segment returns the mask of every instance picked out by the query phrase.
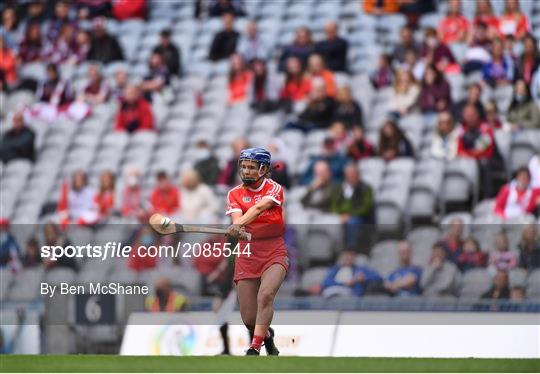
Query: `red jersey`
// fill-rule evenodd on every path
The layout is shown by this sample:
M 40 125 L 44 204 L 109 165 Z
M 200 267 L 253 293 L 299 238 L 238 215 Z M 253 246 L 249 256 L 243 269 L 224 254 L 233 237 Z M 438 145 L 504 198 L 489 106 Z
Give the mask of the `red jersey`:
M 246 230 L 252 234 L 252 240 L 248 242 L 241 241 L 241 249 L 249 243 L 251 256 L 239 255 L 236 259 L 234 281 L 260 278 L 266 269 L 273 264 L 281 264 L 286 270 L 288 266 L 287 252 L 283 236 L 284 231 L 283 210 L 284 196 L 283 187 L 271 179 L 266 178 L 258 189 L 254 189 L 241 185 L 237 186 L 230 190 L 227 196 L 227 215 L 237 212 L 244 214 L 250 208 L 263 199 L 270 199 L 276 204 L 262 213 L 251 223 L 246 226 Z

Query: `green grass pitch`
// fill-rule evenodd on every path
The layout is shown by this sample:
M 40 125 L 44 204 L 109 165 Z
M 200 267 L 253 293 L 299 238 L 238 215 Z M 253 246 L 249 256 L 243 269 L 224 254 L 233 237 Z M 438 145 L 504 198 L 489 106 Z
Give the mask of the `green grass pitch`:
M 220 356 L 212 357 L 130 356 L 80 355 L 64 355 L 60 356 L 48 355 L 33 356 L 17 355 L 2 355 L 0 359 L 0 372 L 105 372 L 251 372 L 255 373 L 274 372 L 540 372 L 540 359 L 435 359 L 413 358 L 349 358 L 301 357 L 228 357 Z

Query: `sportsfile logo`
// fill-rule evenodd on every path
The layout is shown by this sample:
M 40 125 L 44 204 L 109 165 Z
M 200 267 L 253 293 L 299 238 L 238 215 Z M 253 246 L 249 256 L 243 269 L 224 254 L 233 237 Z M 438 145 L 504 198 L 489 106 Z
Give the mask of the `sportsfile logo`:
M 129 245 L 124 245 L 120 242 L 107 242 L 104 246 L 87 244 L 88 245 L 48 246 L 42 246 L 40 253 L 41 257 L 56 261 L 60 258 L 101 258 L 103 261 L 109 258 L 145 257 L 156 258 L 201 257 L 214 257 L 218 258 L 234 256 L 238 257 L 243 256 L 250 257 L 251 253 L 250 248 L 250 243 L 241 244 L 237 243 L 234 247 L 229 243 L 194 243 L 180 242 L 175 246 L 162 245 L 156 246 L 143 246 L 133 247 Z

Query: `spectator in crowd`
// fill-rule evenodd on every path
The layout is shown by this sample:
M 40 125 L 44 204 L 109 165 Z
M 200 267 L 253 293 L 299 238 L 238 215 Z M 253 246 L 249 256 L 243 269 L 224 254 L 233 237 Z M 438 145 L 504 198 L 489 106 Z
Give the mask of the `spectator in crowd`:
M 70 14 L 71 9 L 71 5 L 68 1 L 60 0 L 55 3 L 54 8 L 54 14 L 51 20 L 49 21 L 47 30 L 46 35 L 50 42 L 55 43 L 59 37 L 61 33 L 63 28 L 68 25 L 74 28 L 76 27 L 75 21 L 71 19 Z
M 40 23 L 46 20 L 46 13 L 50 13 L 51 9 L 46 9 L 46 2 L 41 0 L 42 1 L 34 1 L 29 3 L 26 9 L 27 19 L 27 23 L 31 23 L 35 22 Z
M 456 69 L 456 61 L 451 51 L 445 43 L 441 42 L 438 38 L 436 30 L 432 28 L 425 28 L 425 37 L 420 54 L 427 65 L 431 63 L 435 65 L 440 72 L 449 72 Z
M 91 48 L 91 38 L 89 32 L 85 30 L 78 30 L 75 39 L 75 46 L 73 51 L 72 51 L 75 63 L 80 64 L 87 60 L 88 54 Z
M 345 243 L 347 248 L 352 249 L 358 248 L 360 225 L 365 224 L 374 224 L 374 194 L 372 188 L 367 184 L 361 180 L 359 171 L 355 163 L 348 163 L 344 170 L 344 182 L 340 185 L 338 184 L 334 185 L 331 198 L 331 212 L 340 215 L 342 224 L 344 225 L 345 235 Z
M 520 10 L 519 0 L 506 0 L 504 13 L 499 17 L 499 27 L 498 27 L 500 34 L 506 37 L 512 37 L 519 40 L 525 36 L 529 30 L 529 23 L 527 18 L 525 14 Z
M 394 75 L 390 56 L 386 54 L 381 54 L 378 58 L 378 65 L 376 69 L 370 74 L 370 81 L 374 88 L 378 90 L 392 85 L 394 81 Z
M 175 45 L 171 40 L 171 31 L 168 29 L 164 29 L 160 34 L 159 44 L 153 49 L 153 53 L 159 54 L 164 62 L 167 68 L 169 73 L 174 76 L 180 76 L 182 69 L 180 48 Z
M 154 295 L 148 296 L 145 302 L 146 310 L 150 312 L 164 312 L 173 313 L 182 311 L 188 309 L 188 299 L 183 295 L 173 291 L 169 279 L 165 277 L 161 277 L 156 280 L 154 287 Z
M 523 79 L 518 79 L 515 84 L 513 98 L 508 111 L 507 119 L 509 123 L 511 123 L 514 128 L 521 128 L 532 129 L 536 128 L 540 129 L 540 110 L 536 103 L 532 99 L 529 88 Z
M 412 264 L 412 259 L 413 249 L 411 245 L 408 241 L 403 240 L 398 243 L 397 252 L 399 260 L 399 266 L 388 276 L 384 282 L 384 287 L 386 291 L 392 295 L 403 297 L 417 295 L 421 295 L 420 282 L 422 275 L 422 268 Z
M 287 150 L 286 144 L 280 138 L 274 138 L 267 147 L 272 156 L 271 161 L 271 168 L 272 172 L 271 176 L 274 181 L 278 183 L 285 188 L 288 189 L 291 187 L 291 181 L 289 176 L 287 164 L 284 155 L 286 154 Z
M 5 39 L 5 43 L 8 48 L 13 50 L 17 47 L 18 31 L 19 24 L 16 12 L 14 7 L 6 6 L 2 12 L 2 17 L 0 25 L 0 35 Z
M 365 294 L 369 287 L 375 283 L 379 283 L 383 280 L 376 271 L 366 266 L 356 264 L 356 255 L 353 251 L 347 250 L 341 253 L 337 264 L 330 268 L 326 277 L 321 285 L 322 291 L 322 296 L 326 297 L 341 296 L 355 296 L 359 297 Z
M 72 175 L 71 186 L 68 185 L 67 180 L 62 183 L 61 195 L 57 207 L 60 223 L 64 225 L 72 223 L 84 225 L 93 224 L 97 221 L 99 212 L 95 199 L 95 192 L 93 188 L 88 185 L 88 181 L 86 173 L 81 170 L 76 170 Z
M 236 52 L 242 56 L 244 60 L 250 63 L 254 60 L 259 60 L 266 61 L 269 57 L 269 48 L 261 37 L 258 31 L 256 21 L 249 21 L 246 25 L 245 32 L 241 37 L 238 44 Z
M 426 62 L 422 59 L 420 59 L 418 53 L 411 49 L 407 49 L 405 52 L 405 60 L 402 66 L 407 69 L 410 70 L 413 76 L 416 81 L 421 81 L 423 77 L 426 66 Z
M 60 227 L 52 222 L 48 222 L 43 226 L 44 240 L 44 245 L 49 246 L 59 246 L 65 248 L 72 245 L 72 244 L 65 236 L 61 234 Z M 51 258 L 43 258 L 43 264 L 46 270 L 50 270 L 55 268 L 64 267 L 76 271 L 78 270 L 78 267 L 75 258 L 66 256 L 64 253 L 62 256 L 58 257 L 54 260 Z
M 540 239 L 538 232 L 537 225 L 533 224 L 529 224 L 524 228 L 522 232 L 521 239 L 518 245 L 519 255 L 519 267 L 528 270 L 526 271 L 531 271 L 535 269 L 540 268 Z
M 115 206 L 115 176 L 113 172 L 109 171 L 103 171 L 100 176 L 99 190 L 95 197 L 95 201 L 98 209 L 99 220 L 103 222 L 107 220 L 114 212 Z
M 463 249 L 458 258 L 457 264 L 459 268 L 463 273 L 471 269 L 478 268 L 482 268 L 486 267 L 487 263 L 487 257 L 486 253 L 482 251 L 478 242 L 472 237 L 467 237 L 463 242 Z
M 232 157 L 228 160 L 225 166 L 221 171 L 218 178 L 217 184 L 224 186 L 233 186 L 239 183 L 238 170 L 238 158 L 240 154 L 243 149 L 249 148 L 249 144 L 245 138 L 241 137 L 233 140 L 231 147 L 233 151 Z
M 515 251 L 510 250 L 509 245 L 508 238 L 504 232 L 501 232 L 496 235 L 495 240 L 495 250 L 491 252 L 489 262 L 489 266 L 488 270 L 493 274 L 497 271 L 503 270 L 504 271 L 508 271 L 513 269 L 517 267 L 517 257 Z
M 327 134 L 328 132 L 328 136 L 334 140 L 334 148 L 340 153 L 345 153 L 347 146 L 350 141 L 349 133 L 344 123 L 340 121 L 333 121 L 332 125 L 328 129 Z
M 331 172 L 333 183 L 341 183 L 343 179 L 343 170 L 347 162 L 346 158 L 335 145 L 335 139 L 329 136 L 324 139 L 323 144 L 323 151 L 321 155 L 312 156 L 310 163 L 306 171 L 301 178 L 301 184 L 308 185 L 312 182 L 313 178 L 314 167 L 318 160 L 323 160 L 328 162 Z
M 299 116 L 300 123 L 298 127 L 304 131 L 307 132 L 313 129 L 324 129 L 329 127 L 333 118 L 336 104 L 334 99 L 328 96 L 324 81 L 317 79 L 312 81 L 311 86 L 312 84 L 309 100 L 303 112 Z
M 491 55 L 489 51 L 491 50 L 491 41 L 488 36 L 488 29 L 486 23 L 479 23 L 474 26 L 470 41 L 465 51 L 462 70 L 465 75 L 479 71 L 481 72 L 485 64 L 489 63 L 491 60 Z
M 323 58 L 327 68 L 335 72 L 347 72 L 347 60 L 348 42 L 339 36 L 338 31 L 338 26 L 336 22 L 332 21 L 326 24 L 324 28 L 326 39 L 316 43 L 315 46 L 314 51 Z
M 413 157 L 414 153 L 412 145 L 403 132 L 394 121 L 388 119 L 382 127 L 380 131 L 378 151 L 379 156 L 383 158 L 387 162 L 388 162 L 398 157 Z
M 240 35 L 234 28 L 234 14 L 229 12 L 222 14 L 223 29 L 217 33 L 215 35 L 210 48 L 209 55 L 209 59 L 214 62 L 227 59 L 236 51 L 237 43 Z
M 481 100 L 482 92 L 482 86 L 477 83 L 472 83 L 467 89 L 467 95 L 465 99 L 453 105 L 452 111 L 453 117 L 457 119 L 461 122 L 463 121 L 463 111 L 466 105 L 473 105 L 476 109 L 480 119 L 485 119 L 485 112 L 484 107 Z
M 74 53 L 76 47 L 75 42 L 76 30 L 71 24 L 67 23 L 61 27 L 57 38 L 48 42 L 45 46 L 43 52 L 44 58 L 49 62 L 57 64 L 65 63 L 68 64 L 73 64 L 77 63 L 77 57 Z
M 371 143 L 367 140 L 365 136 L 364 129 L 358 126 L 354 126 L 351 131 L 351 135 L 350 141 L 347 147 L 347 157 L 348 157 L 357 161 L 367 157 L 372 157 L 375 153 L 374 149 Z
M 495 131 L 499 129 L 503 128 L 503 124 L 500 119 L 497 105 L 495 101 L 491 100 L 492 101 L 488 101 L 485 105 L 485 122 Z
M 405 63 L 405 55 L 408 50 L 412 50 L 415 54 L 419 54 L 421 50 L 421 44 L 417 42 L 414 38 L 414 31 L 411 26 L 406 25 L 400 29 L 400 38 L 399 43 L 396 44 L 391 55 L 391 59 L 399 63 Z
M 0 269 L 5 268 L 9 268 L 13 272 L 19 271 L 20 266 L 20 262 L 21 252 L 18 244 L 16 240 L 10 231 L 10 221 L 6 218 L 0 218 Z
M 307 99 L 311 90 L 311 81 L 304 72 L 300 59 L 296 57 L 289 57 L 286 61 L 286 65 L 285 80 L 280 93 L 280 99 L 283 103 L 287 111 L 290 111 L 294 102 L 302 101 Z
M 78 16 L 79 20 L 93 19 L 97 17 L 110 17 L 112 8 L 111 0 L 77 0 Z
M 141 95 L 140 90 L 136 85 L 129 85 L 124 89 L 124 93 L 116 117 L 115 131 L 125 131 L 132 133 L 137 131 L 152 130 L 154 129 L 154 121 L 151 106 Z
M 348 130 L 354 127 L 363 127 L 364 124 L 363 119 L 363 113 L 361 108 L 357 101 L 353 97 L 349 86 L 342 86 L 338 88 L 336 98 L 336 103 L 333 120 L 343 123 Z
M 540 53 L 538 45 L 538 42 L 534 36 L 527 34 L 523 40 L 523 53 L 519 59 L 518 66 L 518 76 L 524 80 L 527 85 L 530 85 L 532 81 L 534 72 L 539 68 L 540 64 Z
M 97 64 L 91 64 L 88 68 L 88 82 L 86 86 L 82 92 L 79 99 L 93 106 L 105 103 L 109 97 L 109 88 L 101 72 L 101 67 Z
M 363 0 L 363 9 L 365 13 L 370 14 L 376 16 L 380 16 L 384 14 L 390 14 L 398 12 L 399 8 L 399 0 Z
M 473 19 L 473 23 L 475 27 L 480 24 L 486 25 L 489 39 L 493 39 L 493 38 L 498 36 L 499 21 L 498 17 L 494 14 L 490 0 L 476 0 L 476 10 L 475 15 Z
M 311 31 L 305 27 L 301 27 L 296 30 L 296 34 L 293 43 L 285 47 L 284 48 L 279 60 L 279 64 L 278 66 L 280 73 L 286 70 L 286 64 L 287 60 L 291 57 L 295 57 L 299 59 L 301 63 L 302 68 L 306 67 L 308 58 L 310 54 L 314 51 L 314 45 L 312 40 Z
M 444 44 L 463 43 L 465 42 L 468 36 L 469 26 L 469 22 L 466 17 L 462 14 L 461 7 L 461 0 L 449 0 L 448 5 L 448 14 L 440 22 L 438 26 L 438 37 Z
M 141 84 L 141 89 L 146 99 L 151 102 L 153 94 L 159 94 L 163 93 L 164 88 L 169 85 L 170 81 L 170 74 L 168 69 L 163 59 L 161 54 L 157 53 L 152 53 L 149 60 L 149 73 L 144 79 Z
M 250 92 L 249 94 L 251 107 L 257 111 L 262 113 L 275 110 L 278 106 L 278 88 L 276 85 L 276 80 L 267 68 L 265 61 L 258 59 L 254 59 L 251 64 L 253 73 L 253 77 Z
M 219 174 L 219 165 L 218 161 L 216 157 L 212 152 L 211 148 L 207 141 L 201 140 L 196 143 L 196 147 L 197 151 L 194 165 L 194 169 L 197 171 L 201 178 L 201 182 L 207 185 L 211 185 L 212 186 L 216 184 Z
M 245 12 L 243 1 L 241 0 L 212 0 L 209 6 L 209 17 L 220 17 L 225 14 L 229 13 L 233 14 L 238 17 L 242 17 L 246 15 L 246 10 Z
M 531 89 L 531 94 L 533 99 L 537 104 L 540 108 L 540 97 L 540 66 L 533 75 L 530 87 Z
M 33 130 L 26 126 L 23 113 L 20 111 L 14 113 L 12 120 L 12 128 L 4 133 L 0 142 L 0 158 L 4 164 L 16 159 L 25 159 L 33 162 L 35 159 L 35 134 Z
M 32 236 L 27 240 L 26 245 L 26 249 L 21 261 L 23 268 L 27 269 L 32 268 L 41 267 L 43 260 L 41 257 L 39 243 L 36 237 Z
M 463 110 L 463 121 L 458 140 L 458 156 L 463 157 L 470 157 L 478 160 L 485 159 L 489 159 L 493 157 L 495 152 L 495 146 L 493 130 L 484 122 L 481 119 L 475 105 L 467 103 Z
M 493 129 L 485 122 L 480 119 L 478 112 L 475 106 L 471 104 L 467 104 L 463 110 L 463 120 L 462 125 L 459 131 L 458 142 L 458 157 L 463 157 L 472 158 L 478 161 L 480 169 L 480 176 L 481 190 L 484 197 L 491 198 L 496 194 L 495 180 L 497 173 L 504 169 L 504 162 L 497 149 Z
M 430 150 L 430 155 L 435 158 L 439 159 L 450 160 L 454 159 L 457 155 L 457 148 L 458 132 L 451 114 L 447 111 L 444 111 L 438 114 L 437 127 L 432 139 Z
M 18 54 L 21 62 L 26 63 L 41 61 L 43 57 L 42 54 L 43 54 L 44 44 L 41 31 L 41 25 L 38 23 L 28 23 L 25 31 L 25 35 L 22 41 L 19 46 Z
M 433 64 L 429 64 L 426 68 L 421 85 L 421 91 L 418 99 L 421 112 L 425 115 L 429 115 L 438 112 L 445 111 L 451 106 L 452 102 L 450 90 L 450 86 L 441 73 L 436 68 Z
M 401 68 L 397 71 L 395 81 L 388 105 L 390 112 L 397 117 L 407 115 L 415 110 L 420 90 L 413 77 L 410 70 Z
M 447 260 L 446 256 L 446 252 L 443 246 L 439 244 L 435 244 L 432 248 L 432 255 L 428 266 L 423 271 L 420 285 L 423 290 L 423 295 L 425 296 L 432 297 L 454 295 L 456 290 L 459 277 L 459 271 L 455 264 Z
M 317 54 L 313 54 L 309 56 L 308 63 L 307 74 L 311 81 L 311 85 L 314 86 L 314 80 L 318 80 L 320 79 L 324 82 L 327 96 L 332 98 L 336 96 L 337 87 L 334 74 L 326 68 L 323 58 Z
M 148 256 L 148 247 L 160 245 L 157 237 L 149 225 L 144 225 L 137 229 L 130 243 L 132 250 L 127 261 L 127 267 L 132 270 L 138 273 L 156 268 L 158 259 L 154 256 Z
M 540 152 L 537 152 L 537 154 L 533 155 L 530 160 L 528 166 L 531 178 L 531 186 L 534 188 L 540 188 Z
M 444 249 L 446 252 L 446 258 L 454 264 L 458 264 L 458 260 L 463 248 L 464 242 L 463 236 L 464 226 L 464 221 L 460 218 L 453 218 L 450 223 L 447 234 L 445 235 L 439 243 Z
M 146 19 L 147 9 L 146 0 L 118 0 L 112 2 L 112 15 L 119 21 L 123 21 L 131 19 Z
M 5 43 L 5 39 L 0 33 L 0 54 L 2 58 L 0 60 L 0 72 L 3 73 L 4 79 L 8 89 L 14 87 L 18 80 L 17 71 L 17 59 L 16 55 L 12 49 Z
M 187 222 L 202 223 L 213 223 L 218 210 L 217 199 L 212 190 L 209 186 L 201 182 L 201 178 L 198 172 L 194 169 L 184 170 L 181 176 L 180 185 L 181 207 L 180 214 L 183 220 Z
M 515 65 L 511 57 L 505 54 L 502 41 L 498 39 L 495 39 L 492 44 L 492 49 L 491 51 L 492 57 L 491 61 L 485 64 L 483 68 L 483 79 L 489 86 L 496 87 L 505 86 L 511 83 L 514 78 Z
M 491 288 L 484 294 L 482 296 L 483 299 L 509 299 L 510 295 L 509 280 L 508 272 L 504 270 L 498 270 L 493 278 L 493 284 Z
M 228 104 L 232 105 L 240 103 L 245 103 L 248 99 L 248 95 L 253 79 L 253 74 L 251 70 L 249 70 L 241 56 L 237 54 L 233 54 L 230 58 L 230 66 L 228 88 Z
M 521 167 L 516 171 L 514 179 L 500 189 L 495 201 L 494 212 L 501 217 L 508 219 L 536 213 L 540 206 L 540 189 L 531 186 L 531 176 L 528 167 Z
M 121 198 L 122 199 L 120 208 L 122 217 L 135 218 L 142 222 L 146 215 L 146 208 L 143 202 L 143 193 L 141 183 L 141 177 L 139 169 L 132 167 L 126 171 L 124 179 L 124 187 L 122 191 Z
M 421 17 L 425 14 L 435 12 L 436 10 L 433 0 L 406 0 L 404 1 L 398 0 L 399 8 L 399 12 L 405 16 L 407 20 L 407 24 L 413 28 L 417 28 L 418 22 Z
M 123 60 L 124 57 L 122 49 L 116 38 L 107 32 L 104 18 L 96 18 L 93 22 L 93 29 L 90 49 L 88 52 L 87 58 L 92 61 L 96 61 L 105 64 L 115 61 Z
M 324 212 L 330 212 L 333 188 L 332 183 L 332 172 L 329 163 L 324 160 L 317 160 L 313 166 L 313 177 L 311 182 L 309 185 L 306 193 L 301 200 L 302 203 L 305 208 L 311 208 L 320 210 Z
M 125 69 L 119 68 L 114 72 L 113 77 L 113 84 L 111 88 L 111 97 L 117 100 L 122 100 L 124 92 L 128 85 L 128 75 Z
M 165 214 L 170 216 L 176 214 L 181 207 L 180 204 L 180 194 L 177 188 L 172 183 L 168 174 L 164 171 L 159 171 L 156 175 L 156 185 L 151 194 L 150 201 L 153 212 Z

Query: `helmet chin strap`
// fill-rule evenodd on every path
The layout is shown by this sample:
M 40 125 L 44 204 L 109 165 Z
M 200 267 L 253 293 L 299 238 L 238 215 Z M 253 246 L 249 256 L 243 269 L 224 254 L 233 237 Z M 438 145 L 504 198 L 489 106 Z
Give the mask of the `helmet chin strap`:
M 257 174 L 258 175 L 256 179 L 246 178 L 241 177 L 243 184 L 247 186 L 250 186 L 256 183 L 263 177 L 264 177 L 265 173 L 262 173 L 263 164 L 260 164 Z

